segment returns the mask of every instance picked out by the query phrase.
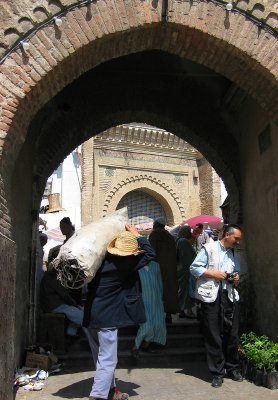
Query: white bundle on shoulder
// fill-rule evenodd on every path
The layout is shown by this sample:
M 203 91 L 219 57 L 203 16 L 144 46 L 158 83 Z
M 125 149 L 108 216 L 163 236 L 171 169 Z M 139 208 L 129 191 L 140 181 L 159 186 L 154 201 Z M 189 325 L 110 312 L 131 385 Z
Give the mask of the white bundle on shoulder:
M 52 266 L 58 270 L 58 278 L 64 287 L 71 289 L 77 289 L 83 286 L 92 280 L 101 264 L 105 255 L 107 246 L 115 237 L 118 233 L 125 230 L 125 226 L 128 221 L 128 217 L 127 206 L 111 214 L 83 227 L 74 234 L 65 244 L 61 246 L 59 253 L 56 259 L 51 262 Z

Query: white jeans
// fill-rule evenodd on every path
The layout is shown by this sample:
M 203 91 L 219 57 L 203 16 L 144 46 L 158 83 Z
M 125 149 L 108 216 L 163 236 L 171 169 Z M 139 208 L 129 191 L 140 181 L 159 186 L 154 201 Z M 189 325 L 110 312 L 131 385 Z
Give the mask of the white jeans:
M 115 385 L 115 371 L 117 363 L 117 353 L 118 331 L 116 328 L 104 329 L 97 329 L 87 328 L 86 333 L 89 343 L 91 349 L 96 371 L 95 374 L 94 381 L 90 395 L 91 396 L 96 398 L 107 399 L 109 392 Z

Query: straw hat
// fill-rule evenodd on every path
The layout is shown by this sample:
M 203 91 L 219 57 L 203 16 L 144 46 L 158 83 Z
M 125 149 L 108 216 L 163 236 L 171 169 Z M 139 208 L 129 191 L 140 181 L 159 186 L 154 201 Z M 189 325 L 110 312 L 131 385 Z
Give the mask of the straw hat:
M 60 193 L 53 193 L 48 196 L 49 208 L 49 210 L 45 213 L 52 213 L 61 211 L 66 210 L 60 206 Z
M 107 251 L 111 254 L 121 256 L 137 255 L 136 254 L 144 252 L 144 251 L 139 248 L 136 236 L 127 231 L 122 231 L 124 232 L 121 232 L 109 243 L 107 247 Z

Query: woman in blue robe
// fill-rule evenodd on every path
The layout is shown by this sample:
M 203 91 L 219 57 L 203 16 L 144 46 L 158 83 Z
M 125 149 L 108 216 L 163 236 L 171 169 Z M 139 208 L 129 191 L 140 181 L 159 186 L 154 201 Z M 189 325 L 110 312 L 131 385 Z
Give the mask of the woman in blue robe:
M 150 352 L 155 351 L 151 348 L 153 343 L 163 346 L 166 344 L 166 326 L 164 314 L 163 297 L 163 287 L 159 264 L 155 261 L 151 261 L 149 264 L 139 270 L 139 274 L 142 290 L 142 298 L 145 306 L 146 322 L 139 327 L 135 340 L 135 345 L 132 350 L 132 354 L 135 358 L 139 358 L 139 349 Z

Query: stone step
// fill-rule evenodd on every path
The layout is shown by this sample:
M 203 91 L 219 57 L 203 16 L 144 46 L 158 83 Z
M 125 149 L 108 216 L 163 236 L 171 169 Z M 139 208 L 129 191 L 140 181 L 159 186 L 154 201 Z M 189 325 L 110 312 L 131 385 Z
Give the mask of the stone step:
M 196 319 L 189 319 L 185 318 L 180 320 L 177 316 L 173 316 L 173 323 L 169 324 L 169 323 L 166 324 L 167 330 L 167 335 L 179 333 L 196 334 L 200 333 L 200 322 Z M 133 326 L 135 327 L 131 327 L 121 328 L 119 330 L 119 336 L 130 335 L 136 335 L 138 328 L 139 327 Z
M 167 335 L 167 347 L 170 348 L 179 348 L 177 349 L 183 348 L 203 346 L 203 336 L 199 333 L 195 334 L 191 334 L 183 333 L 181 334 L 177 333 L 175 334 L 171 334 Z M 118 350 L 126 350 L 131 349 L 134 345 L 135 335 L 128 335 L 130 336 L 124 335 L 126 336 L 119 336 L 118 341 Z M 88 342 L 85 336 L 83 336 L 75 342 L 70 346 L 71 351 L 84 350 L 89 348 Z
M 172 348 L 185 348 L 193 346 L 203 346 L 203 336 L 200 334 L 169 334 L 171 335 L 167 335 L 167 347 Z M 118 344 L 118 349 L 121 350 L 127 349 L 131 348 L 134 344 L 135 338 L 135 336 L 126 336 L 122 337 L 119 337 Z
M 174 314 L 172 323 L 167 323 L 167 342 L 165 347 L 156 351 L 155 353 L 147 353 L 140 350 L 139 356 L 139 360 L 134 359 L 131 354 L 131 350 L 133 346 L 138 327 L 128 327 L 119 329 L 118 336 L 118 365 L 126 365 L 131 366 L 135 365 L 146 366 L 173 365 L 179 362 L 192 361 L 200 361 L 205 359 L 205 351 L 203 337 L 200 332 L 200 322 L 196 319 L 181 319 Z M 83 333 L 81 337 L 74 342 L 67 348 L 67 352 L 59 356 L 59 361 L 71 366 L 85 367 L 92 368 L 92 359 L 88 341 Z
M 140 350 L 139 356 L 139 360 L 134 359 L 131 354 L 131 350 L 134 344 L 135 336 L 137 329 L 127 329 L 119 335 L 118 342 L 118 365 L 126 365 L 130 366 L 134 365 L 147 366 L 174 365 L 178 362 L 189 361 L 201 361 L 205 359 L 205 350 L 202 336 L 199 332 L 195 333 L 185 333 L 183 328 L 182 333 L 173 333 L 167 334 L 167 342 L 165 347 L 157 350 L 155 353 L 148 353 Z M 71 344 L 66 353 L 59 356 L 59 361 L 71 366 L 85 367 L 92 368 L 92 358 L 88 342 L 85 335 Z M 175 326 L 171 327 L 175 332 Z M 178 326 L 178 330 L 182 327 Z
M 175 365 L 182 362 L 195 361 L 201 361 L 205 360 L 205 353 L 203 347 L 193 347 L 184 349 L 172 348 L 166 348 L 155 353 L 148 353 L 140 351 L 138 360 L 133 358 L 130 350 L 118 350 L 118 367 L 125 366 L 145 366 L 152 367 L 161 365 L 166 366 Z M 87 368 L 93 368 L 92 356 L 89 350 L 85 351 L 81 351 L 69 352 L 59 356 L 59 362 L 62 362 L 64 366 Z

